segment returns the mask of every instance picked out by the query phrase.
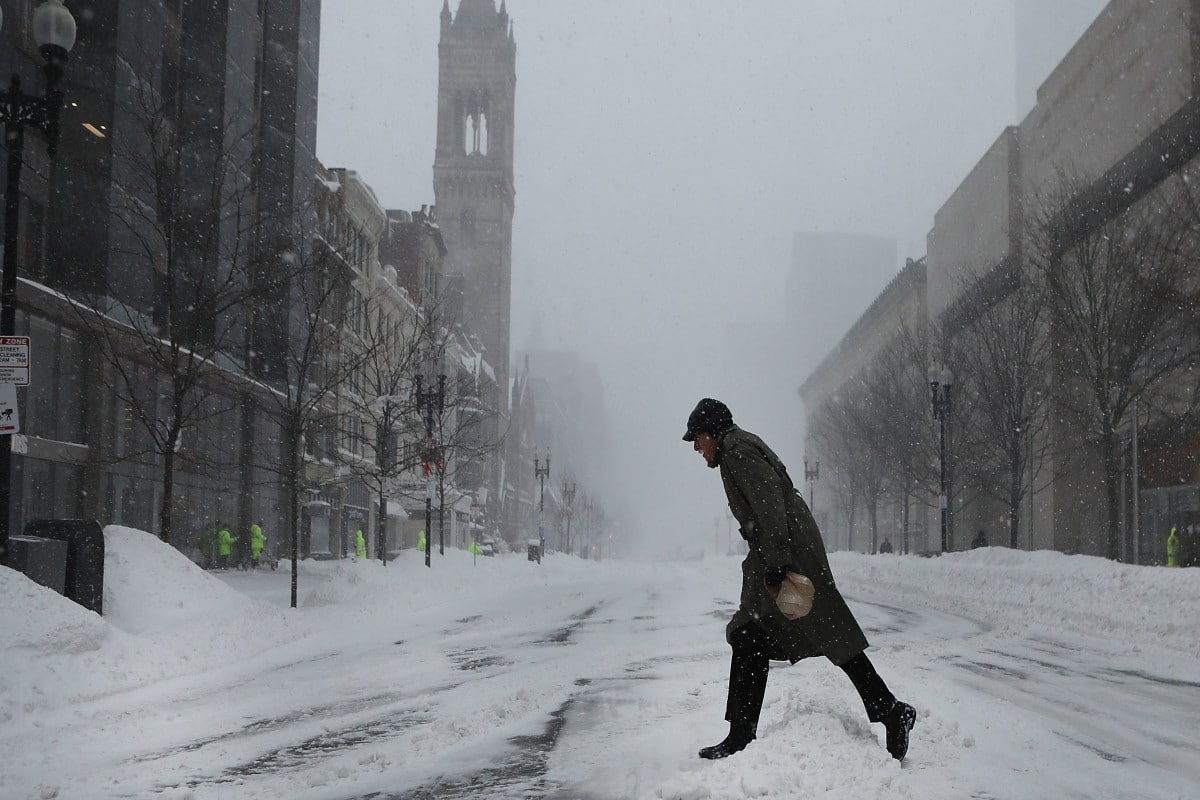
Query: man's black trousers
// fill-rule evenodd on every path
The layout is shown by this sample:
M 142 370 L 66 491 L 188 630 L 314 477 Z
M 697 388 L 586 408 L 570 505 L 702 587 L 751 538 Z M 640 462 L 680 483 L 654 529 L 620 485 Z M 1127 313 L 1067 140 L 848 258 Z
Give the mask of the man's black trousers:
M 731 635 L 732 652 L 726 718 L 733 726 L 754 736 L 764 698 L 770 660 L 788 660 L 779 645 L 768 632 L 757 624 L 751 623 L 740 628 Z M 895 705 L 896 700 L 865 654 L 860 653 L 840 666 L 852 682 L 862 699 L 870 722 L 880 721 Z

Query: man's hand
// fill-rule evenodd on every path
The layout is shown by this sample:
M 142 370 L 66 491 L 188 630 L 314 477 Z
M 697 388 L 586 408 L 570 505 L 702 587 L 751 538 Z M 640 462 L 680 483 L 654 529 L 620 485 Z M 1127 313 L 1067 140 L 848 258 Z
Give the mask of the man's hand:
M 780 591 L 780 583 L 773 586 L 770 584 L 766 584 L 766 588 L 772 599 L 777 599 Z

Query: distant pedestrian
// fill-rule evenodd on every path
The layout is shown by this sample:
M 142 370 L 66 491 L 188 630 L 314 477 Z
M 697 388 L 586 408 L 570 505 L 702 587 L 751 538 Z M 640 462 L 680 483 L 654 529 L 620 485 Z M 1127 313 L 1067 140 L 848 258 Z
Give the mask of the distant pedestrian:
M 260 566 L 261 556 L 266 543 L 266 537 L 263 531 L 261 519 L 250 525 L 251 566 L 256 569 Z
M 367 555 L 367 547 L 363 533 L 361 529 L 358 529 L 355 534 L 356 538 L 355 543 L 355 554 L 358 559 L 366 559 Z
M 222 568 L 227 569 L 230 564 L 230 558 L 234 551 L 234 540 L 229 530 L 222 522 L 218 522 L 217 529 L 217 542 L 218 564 Z
M 211 569 L 214 567 L 217 554 L 217 529 L 215 525 L 206 528 L 199 533 L 197 537 L 196 545 L 201 557 L 201 565 L 203 569 Z
M 427 544 L 426 535 L 425 531 L 422 529 L 419 534 L 417 545 L 418 551 L 422 553 L 426 551 Z
M 1172 525 L 1167 541 L 1167 567 L 1179 567 L 1179 547 L 1180 543 L 1176 527 Z
M 893 547 L 888 537 L 885 537 L 883 541 L 880 545 L 878 551 L 881 554 L 889 554 L 893 552 Z
M 822 654 L 845 672 L 859 693 L 870 721 L 885 724 L 887 750 L 897 760 L 905 758 L 916 711 L 893 695 L 866 655 L 867 640 L 835 585 L 817 523 L 778 457 L 760 438 L 735 426 L 727 405 L 706 397 L 691 411 L 684 436 L 711 469 L 719 469 L 729 507 L 749 548 L 742 565 L 742 585 L 739 608 L 725 629 L 732 653 L 725 719 L 731 724 L 726 739 L 699 752 L 702 759 L 722 759 L 740 751 L 756 738 L 758 721 L 765 693 L 770 660 L 793 661 Z M 816 590 L 810 613 L 795 619 L 786 618 L 775 601 L 789 573 L 798 573 L 809 579 Z
M 980 529 L 971 544 L 972 549 L 986 547 L 988 546 L 987 536 L 985 530 Z

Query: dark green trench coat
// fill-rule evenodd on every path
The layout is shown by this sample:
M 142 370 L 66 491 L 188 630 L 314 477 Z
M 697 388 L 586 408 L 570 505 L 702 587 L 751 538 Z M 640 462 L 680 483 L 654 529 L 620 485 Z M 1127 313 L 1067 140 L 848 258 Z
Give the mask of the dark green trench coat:
M 748 554 L 742 564 L 743 577 L 739 609 L 727 626 L 727 637 L 742 626 L 755 621 L 767 630 L 791 661 L 822 654 L 835 664 L 842 664 L 864 650 L 869 644 L 835 585 L 819 530 L 806 503 L 796 490 L 782 462 L 759 437 L 733 426 L 720 437 L 715 454 L 731 511 L 740 524 L 741 531 L 748 544 Z M 812 610 L 808 616 L 790 622 L 780 613 L 764 582 L 768 570 L 786 566 L 807 576 L 816 587 Z

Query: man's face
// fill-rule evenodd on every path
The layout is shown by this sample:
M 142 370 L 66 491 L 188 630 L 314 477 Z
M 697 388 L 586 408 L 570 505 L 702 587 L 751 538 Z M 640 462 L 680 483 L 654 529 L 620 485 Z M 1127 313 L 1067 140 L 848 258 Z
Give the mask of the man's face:
M 717 445 L 717 441 L 715 437 L 708 433 L 702 433 L 697 435 L 693 442 L 693 449 L 698 453 L 702 455 L 707 465 L 711 468 L 715 468 L 717 465 L 715 459 Z

